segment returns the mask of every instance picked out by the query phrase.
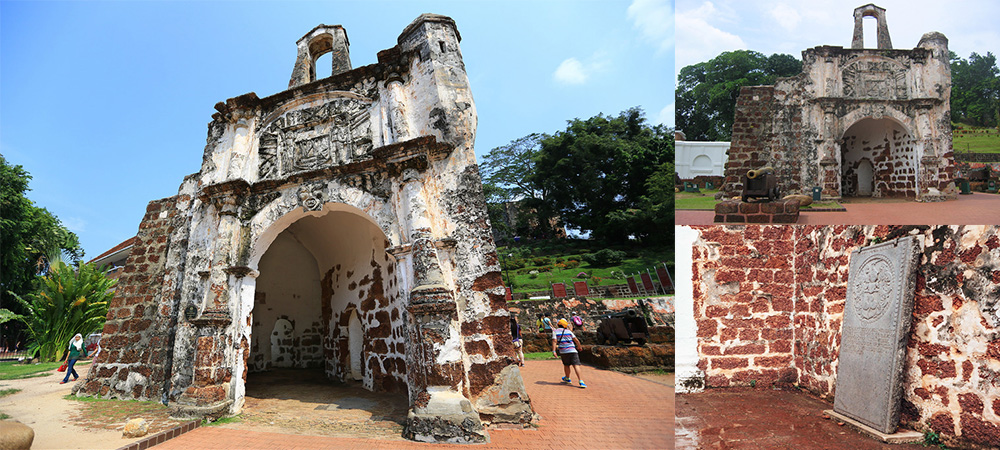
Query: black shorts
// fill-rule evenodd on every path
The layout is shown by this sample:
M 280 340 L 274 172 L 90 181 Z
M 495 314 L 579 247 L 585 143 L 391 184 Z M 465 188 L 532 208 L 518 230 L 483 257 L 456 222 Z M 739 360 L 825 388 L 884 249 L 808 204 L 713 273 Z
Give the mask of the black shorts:
M 581 365 L 578 351 L 572 353 L 568 353 L 560 355 L 564 366 Z

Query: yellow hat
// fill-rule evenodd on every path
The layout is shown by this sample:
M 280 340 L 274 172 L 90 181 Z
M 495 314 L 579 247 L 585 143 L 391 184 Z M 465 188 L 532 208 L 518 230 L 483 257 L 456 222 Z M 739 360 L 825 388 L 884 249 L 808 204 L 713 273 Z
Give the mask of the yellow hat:
M 560 319 L 558 322 L 558 326 L 564 328 L 568 328 L 569 324 L 567 320 L 563 319 Z

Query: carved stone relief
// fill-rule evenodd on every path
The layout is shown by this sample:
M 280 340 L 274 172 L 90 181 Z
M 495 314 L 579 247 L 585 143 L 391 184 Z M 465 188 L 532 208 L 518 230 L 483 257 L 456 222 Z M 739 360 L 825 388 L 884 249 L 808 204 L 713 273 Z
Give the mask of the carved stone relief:
M 370 114 L 367 102 L 353 98 L 346 97 L 334 99 L 321 106 L 290 111 L 267 126 L 260 137 L 259 154 L 259 179 L 283 178 L 291 174 L 345 164 L 366 159 L 373 147 L 371 136 Z
M 300 205 L 307 211 L 318 211 L 322 209 L 325 202 L 324 184 L 320 183 L 313 183 L 311 184 L 305 184 L 299 187 L 298 196 Z
M 874 61 L 866 60 L 859 60 L 846 65 L 842 71 L 844 97 L 856 98 L 899 99 L 907 99 L 906 78 L 906 69 L 895 61 L 885 60 Z

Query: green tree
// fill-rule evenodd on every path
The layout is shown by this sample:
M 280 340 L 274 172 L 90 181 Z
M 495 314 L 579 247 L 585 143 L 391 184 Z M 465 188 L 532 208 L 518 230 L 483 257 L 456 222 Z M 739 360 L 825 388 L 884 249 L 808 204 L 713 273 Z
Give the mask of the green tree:
M 736 103 L 741 87 L 773 84 L 778 77 L 792 76 L 801 72 L 802 62 L 787 54 L 775 54 L 768 56 L 755 51 L 739 50 L 723 53 L 710 60 L 682 68 L 678 77 L 676 100 L 676 127 L 683 132 L 688 140 L 730 141 Z
M 996 127 L 1000 118 L 1000 72 L 996 64 L 996 58 L 991 52 L 987 52 L 985 57 L 973 52 L 967 60 L 958 57 L 955 53 L 951 54 L 952 85 L 951 100 L 951 110 L 952 120 L 976 126 L 985 126 Z
M 646 241 L 661 235 L 670 235 L 669 230 L 656 230 L 652 215 L 643 210 L 645 198 L 649 198 L 648 181 L 652 175 L 660 170 L 662 164 L 674 161 L 672 134 L 662 125 L 651 126 L 646 122 L 641 108 L 632 108 L 614 117 L 596 116 L 586 120 L 575 119 L 568 122 L 567 129 L 542 140 L 531 181 L 540 185 L 546 194 L 544 202 L 564 223 L 590 232 L 594 238 L 610 242 L 625 242 L 631 237 Z
M 25 313 L 11 294 L 24 295 L 32 291 L 39 274 L 47 273 L 50 263 L 65 258 L 77 263 L 84 255 L 76 235 L 65 228 L 55 216 L 45 209 L 36 206 L 25 196 L 31 176 L 19 165 L 10 165 L 0 154 L 0 304 L 17 314 Z M 15 333 L 17 329 L 5 328 L 7 333 Z
M 98 267 L 92 264 L 81 264 L 77 269 L 58 260 L 52 264 L 47 275 L 41 278 L 40 289 L 24 297 L 14 294 L 13 296 L 23 307 L 25 314 L 16 314 L 0 309 L 0 316 L 14 317 L 26 324 L 30 338 L 29 353 L 43 361 L 61 360 L 71 338 L 77 333 L 87 335 L 100 329 L 105 321 L 116 281 L 105 277 L 105 267 Z
M 480 165 L 483 175 L 483 187 L 491 222 L 500 236 L 508 237 L 513 234 L 541 237 L 550 234 L 552 213 L 546 201 L 546 191 L 544 186 L 536 182 L 532 176 L 535 171 L 537 156 L 541 148 L 541 141 L 549 137 L 545 134 L 534 133 L 514 140 L 504 146 L 496 147 L 484 156 Z M 506 207 L 508 202 L 519 202 L 515 208 Z

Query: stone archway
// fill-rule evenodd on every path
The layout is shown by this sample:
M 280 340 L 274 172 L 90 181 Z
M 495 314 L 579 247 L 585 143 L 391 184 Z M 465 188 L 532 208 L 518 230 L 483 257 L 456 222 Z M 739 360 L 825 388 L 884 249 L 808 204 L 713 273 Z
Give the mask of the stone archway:
M 244 287 L 253 289 L 254 305 L 242 322 L 249 324 L 250 350 L 243 356 L 249 372 L 265 371 L 273 367 L 311 368 L 322 369 L 326 379 L 336 382 L 358 380 L 369 391 L 406 393 L 405 335 L 406 327 L 403 318 L 404 299 L 400 292 L 395 258 L 386 252 L 388 239 L 371 218 L 356 208 L 342 204 L 326 204 L 317 211 L 306 213 L 292 212 L 273 223 L 263 235 L 271 237 L 252 250 L 251 260 L 258 275 L 254 283 Z M 259 363 L 275 359 L 265 356 L 260 341 L 281 332 L 289 334 L 291 342 L 290 361 L 284 365 Z M 275 323 L 274 316 L 283 327 L 268 328 Z
M 843 196 L 902 197 L 916 197 L 918 190 L 918 177 L 920 161 L 916 149 L 916 141 L 904 125 L 890 117 L 875 118 L 865 117 L 853 123 L 844 131 L 841 141 L 841 191 Z M 871 181 L 869 193 L 868 177 Z

